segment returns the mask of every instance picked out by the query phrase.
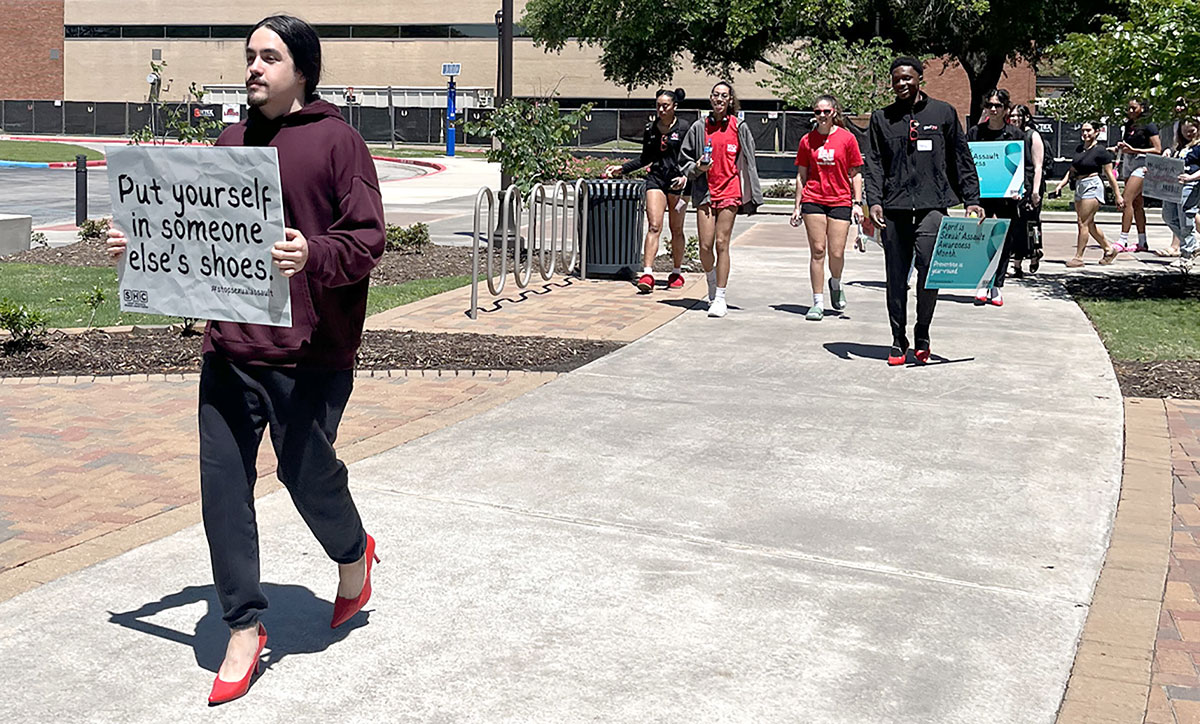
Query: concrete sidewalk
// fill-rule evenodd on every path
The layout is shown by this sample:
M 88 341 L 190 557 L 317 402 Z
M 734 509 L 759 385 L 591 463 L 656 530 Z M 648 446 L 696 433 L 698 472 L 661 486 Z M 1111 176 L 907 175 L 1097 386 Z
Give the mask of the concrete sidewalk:
M 1079 309 L 1047 287 L 1009 286 L 1005 308 L 975 308 L 962 295 L 944 295 L 933 332 L 936 366 L 887 368 L 881 254 L 854 255 L 848 264 L 850 311 L 817 324 L 804 321 L 806 255 L 777 226 L 760 222 L 735 244 L 730 316 L 716 321 L 694 310 L 617 352 L 500 407 L 351 466 L 356 498 L 381 553 L 370 610 L 344 631 L 326 627 L 337 576 L 283 493 L 270 494 L 259 503 L 264 578 L 270 598 L 268 669 L 244 700 L 207 712 L 203 702 L 224 646 L 202 532 L 197 526 L 0 603 L 0 663 L 10 693 L 0 701 L 1 721 L 157 722 L 162 720 L 553 721 L 1053 722 L 1104 553 L 1120 482 L 1122 405 L 1104 349 Z

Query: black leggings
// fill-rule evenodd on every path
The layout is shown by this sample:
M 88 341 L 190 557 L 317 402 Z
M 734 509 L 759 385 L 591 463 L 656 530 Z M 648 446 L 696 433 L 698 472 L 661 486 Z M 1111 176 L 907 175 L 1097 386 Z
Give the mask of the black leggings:
M 944 209 L 911 211 L 884 211 L 886 225 L 883 239 L 886 273 L 887 307 L 894 346 L 909 348 L 909 341 L 906 335 L 908 290 L 907 285 L 910 271 L 914 260 L 918 272 L 917 299 L 917 321 L 914 328 L 914 336 L 917 341 L 928 341 L 930 327 L 938 296 L 938 289 L 927 289 L 925 285 L 941 220 L 946 214 Z
M 211 352 L 204 357 L 199 388 L 199 422 L 202 513 L 218 597 L 222 605 L 224 621 L 233 629 L 253 625 L 269 605 L 260 585 L 259 550 L 253 491 L 256 478 L 256 457 L 265 427 L 269 424 L 271 439 L 279 463 L 276 473 L 289 492 L 299 512 L 330 558 L 345 565 L 363 557 L 367 538 L 349 490 L 347 469 L 333 451 L 337 428 L 352 389 L 353 372 L 270 367 L 237 364 Z

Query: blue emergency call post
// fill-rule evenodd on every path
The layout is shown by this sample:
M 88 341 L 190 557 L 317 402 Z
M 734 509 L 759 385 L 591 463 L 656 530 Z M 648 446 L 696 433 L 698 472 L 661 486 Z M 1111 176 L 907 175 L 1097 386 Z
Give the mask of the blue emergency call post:
M 446 118 L 446 155 L 450 157 L 455 156 L 455 139 L 456 131 L 455 127 L 456 115 L 456 87 L 455 78 L 461 71 L 461 63 L 442 63 L 442 75 L 448 78 Z

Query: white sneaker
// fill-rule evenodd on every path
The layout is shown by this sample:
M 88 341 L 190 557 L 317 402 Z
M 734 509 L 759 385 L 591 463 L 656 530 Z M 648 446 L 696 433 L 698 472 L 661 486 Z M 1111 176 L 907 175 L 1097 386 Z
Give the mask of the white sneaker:
M 709 303 L 708 316 L 718 318 L 726 316 L 727 312 L 727 304 L 724 298 L 716 298 Z

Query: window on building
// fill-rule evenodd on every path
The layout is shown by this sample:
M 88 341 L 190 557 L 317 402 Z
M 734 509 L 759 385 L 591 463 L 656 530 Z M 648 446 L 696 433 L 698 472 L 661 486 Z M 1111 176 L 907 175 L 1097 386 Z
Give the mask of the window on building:
M 316 25 L 315 30 L 321 38 L 347 38 L 351 37 L 351 25 Z
M 164 38 L 166 34 L 164 25 L 128 25 L 121 28 L 122 37 L 127 38 Z
M 64 34 L 66 38 L 121 38 L 121 27 L 114 25 L 105 25 L 101 26 L 93 25 L 85 26 L 77 25 L 75 26 L 65 26 L 65 30 Z
M 449 26 L 449 33 L 452 38 L 498 38 L 498 29 L 494 23 L 486 23 L 484 24 L 457 24 Z
M 166 28 L 166 37 L 171 38 L 188 38 L 193 39 L 200 38 L 205 39 L 209 38 L 210 31 L 210 27 L 206 25 L 168 25 Z
M 241 40 L 246 38 L 254 25 L 213 25 L 211 28 L 210 37 L 216 39 L 234 39 Z
M 403 25 L 400 29 L 402 38 L 449 38 L 449 26 L 445 25 L 417 25 Z
M 351 37 L 356 38 L 395 39 L 400 37 L 400 30 L 399 26 L 393 25 L 354 25 L 351 30 Z

